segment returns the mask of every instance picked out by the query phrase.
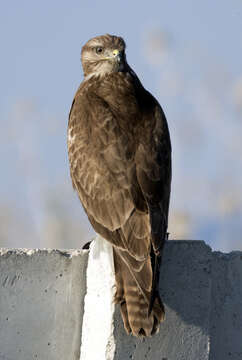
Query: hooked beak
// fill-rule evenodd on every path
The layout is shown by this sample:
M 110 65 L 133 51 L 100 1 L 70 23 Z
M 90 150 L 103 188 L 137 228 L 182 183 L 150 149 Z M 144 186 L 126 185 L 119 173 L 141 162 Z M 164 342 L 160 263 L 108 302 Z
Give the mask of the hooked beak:
M 119 51 L 118 49 L 115 49 L 109 54 L 110 55 L 99 60 L 107 60 L 116 62 L 118 65 L 118 71 L 123 71 L 125 67 L 125 55 L 123 51 Z

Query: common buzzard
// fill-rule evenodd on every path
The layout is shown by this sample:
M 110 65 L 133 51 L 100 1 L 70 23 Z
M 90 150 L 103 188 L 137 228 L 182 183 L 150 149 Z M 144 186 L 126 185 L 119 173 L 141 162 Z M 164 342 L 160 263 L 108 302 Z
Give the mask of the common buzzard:
M 163 247 L 167 234 L 168 213 L 170 193 L 171 173 L 171 145 L 167 122 L 161 107 L 157 101 L 142 85 L 135 72 L 131 69 L 126 60 L 124 39 L 107 34 L 93 38 L 83 46 L 81 56 L 84 78 L 74 98 L 70 112 L 68 128 L 68 149 L 72 182 L 94 230 L 113 245 L 116 286 L 115 302 L 120 304 L 121 312 L 126 331 L 136 336 L 150 336 L 158 331 L 160 322 L 164 319 L 164 308 L 158 292 L 159 272 Z

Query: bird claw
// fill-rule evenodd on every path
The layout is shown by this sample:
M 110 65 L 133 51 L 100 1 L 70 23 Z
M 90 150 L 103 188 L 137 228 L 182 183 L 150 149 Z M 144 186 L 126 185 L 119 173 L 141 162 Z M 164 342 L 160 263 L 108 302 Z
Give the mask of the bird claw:
M 82 249 L 87 250 L 89 250 L 91 242 L 90 240 L 88 243 L 87 241 L 87 243 L 83 245 Z

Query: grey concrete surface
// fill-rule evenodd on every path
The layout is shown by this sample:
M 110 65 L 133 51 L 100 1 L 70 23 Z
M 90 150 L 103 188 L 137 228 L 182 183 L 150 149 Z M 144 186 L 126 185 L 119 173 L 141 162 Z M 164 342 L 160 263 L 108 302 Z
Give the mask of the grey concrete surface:
M 149 359 L 156 360 L 242 360 L 242 252 L 233 252 L 229 254 L 214 252 L 202 241 L 169 241 L 166 246 L 160 281 L 160 292 L 166 308 L 166 321 L 161 325 L 159 335 L 141 340 L 125 335 L 118 308 L 115 313 L 115 340 L 116 352 L 114 358 L 116 360 L 126 359 L 139 360 Z
M 100 239 L 91 246 L 89 261 L 87 251 L 71 250 L 64 251 L 52 250 L 0 250 L 0 360 L 28 360 L 32 359 L 51 360 L 76 360 L 80 358 L 80 348 L 81 338 L 85 339 L 82 348 L 83 360 L 124 360 L 128 359 L 139 360 L 242 360 L 242 252 L 233 252 L 229 254 L 214 252 L 202 241 L 170 241 L 166 244 L 160 282 L 160 291 L 166 310 L 166 320 L 161 325 L 159 334 L 151 338 L 139 339 L 127 335 L 124 331 L 118 307 L 113 307 L 112 296 L 113 271 L 108 262 L 112 257 Z M 89 275 L 86 288 L 86 270 Z M 87 320 L 83 322 L 83 310 L 85 314 Z M 109 273 L 103 281 L 104 272 Z M 82 337 L 82 324 L 86 324 L 83 329 Z M 99 345 L 104 341 L 108 343 Z
M 210 325 L 210 355 L 209 360 L 242 360 L 242 252 L 233 252 L 229 254 L 223 254 L 218 252 L 214 252 L 212 258 L 212 287 L 211 302 Z
M 209 321 L 211 294 L 211 275 L 210 271 L 211 263 L 211 250 L 203 241 L 170 241 L 166 244 L 160 282 L 160 294 L 165 305 L 166 315 L 165 321 L 161 324 L 159 333 L 151 338 L 147 338 L 142 340 L 126 335 L 123 328 L 118 309 L 115 314 L 117 326 L 115 328 L 116 353 L 114 359 L 121 360 L 126 359 L 141 360 L 145 359 L 160 360 L 209 360 Z
M 83 309 L 83 301 L 85 293 L 85 274 L 88 252 L 73 250 L 64 251 L 54 250 L 13 250 L 1 249 L 0 254 L 0 360 L 75 360 L 79 359 Z
M 104 346 L 106 348 L 105 355 L 101 355 L 100 347 L 96 346 L 96 339 L 101 337 L 104 330 L 102 326 L 96 327 L 88 344 L 94 344 L 92 348 L 85 349 L 85 360 L 122 360 L 126 359 L 139 360 L 151 359 L 156 360 L 242 360 L 242 252 L 233 252 L 229 254 L 223 254 L 211 251 L 211 248 L 202 241 L 168 241 L 165 247 L 164 258 L 161 272 L 160 291 L 166 310 L 166 318 L 160 327 L 160 333 L 151 338 L 138 339 L 125 333 L 118 306 L 114 310 L 111 305 L 109 313 L 113 313 L 113 336 L 109 336 L 108 340 Z M 97 261 L 104 261 L 95 255 L 95 245 L 91 249 L 89 261 L 91 267 L 93 262 L 97 268 L 101 268 L 105 263 L 97 265 Z M 102 319 L 105 314 L 96 312 L 96 307 L 92 305 L 93 328 L 97 318 L 103 323 Z M 107 295 L 107 291 L 102 291 L 102 287 L 99 283 L 98 295 L 101 303 Z M 89 279 L 87 285 L 87 294 L 90 303 L 95 304 L 95 298 L 92 293 L 93 289 L 89 292 Z

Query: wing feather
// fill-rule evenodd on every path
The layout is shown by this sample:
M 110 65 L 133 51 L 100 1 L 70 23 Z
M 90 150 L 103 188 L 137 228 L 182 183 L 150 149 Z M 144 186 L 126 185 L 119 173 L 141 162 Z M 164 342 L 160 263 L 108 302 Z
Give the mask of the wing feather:
M 157 320 L 147 320 L 147 333 L 151 333 L 153 324 L 163 318 L 164 310 L 158 294 L 154 294 L 156 276 L 155 269 L 154 253 L 164 242 L 164 237 L 167 230 L 167 222 L 170 192 L 171 170 L 171 150 L 169 133 L 165 117 L 162 110 L 156 100 L 145 90 L 137 79 L 127 74 L 117 73 L 106 77 L 100 82 L 91 79 L 80 87 L 73 102 L 69 117 L 68 148 L 72 181 L 90 221 L 96 231 L 115 246 L 117 257 L 125 263 L 124 267 L 117 261 L 116 275 L 118 286 L 117 295 L 122 307 L 124 321 L 127 329 L 131 326 L 133 333 L 136 319 L 132 314 L 130 294 L 135 283 L 139 289 L 136 295 L 136 300 L 146 308 L 150 305 L 154 310 L 154 316 Z M 126 307 L 122 299 L 125 293 L 129 302 Z M 121 268 L 126 277 L 120 274 Z

